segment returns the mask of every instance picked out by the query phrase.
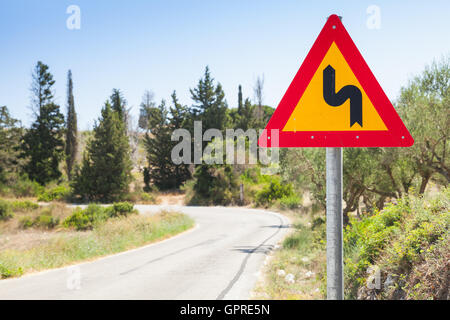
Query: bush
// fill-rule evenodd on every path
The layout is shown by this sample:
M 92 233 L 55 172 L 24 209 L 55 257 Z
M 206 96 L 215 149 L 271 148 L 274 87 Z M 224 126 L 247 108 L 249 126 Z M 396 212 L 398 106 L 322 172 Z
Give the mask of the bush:
M 127 216 L 127 215 L 135 212 L 134 209 L 134 205 L 128 202 L 117 202 L 119 203 L 114 203 L 112 206 L 107 208 L 109 213 L 109 217 Z
M 127 202 L 118 202 L 120 203 L 115 203 L 111 206 L 107 207 L 103 207 L 99 205 L 95 204 L 90 204 L 86 209 L 76 208 L 70 216 L 64 220 L 64 227 L 73 227 L 77 230 L 86 230 L 93 229 L 95 225 L 105 221 L 110 218 L 114 217 L 125 216 L 137 212 L 134 209 L 134 205 Z
M 416 289 L 412 285 L 417 285 L 419 281 L 411 281 L 412 270 L 424 268 L 428 265 L 433 265 L 434 260 L 426 261 L 428 252 L 432 252 L 438 246 L 442 246 L 441 251 L 445 255 L 450 255 L 449 247 L 444 245 L 450 226 L 450 189 L 446 188 L 431 200 L 427 200 L 422 197 L 407 196 L 398 200 L 397 204 L 389 204 L 381 211 L 360 221 L 353 220 L 344 232 L 344 241 L 346 297 L 351 298 L 365 298 L 374 294 L 369 292 L 365 285 L 367 274 L 367 268 L 373 265 L 378 266 L 382 272 L 382 279 L 387 279 L 388 276 L 395 281 L 396 290 L 384 288 L 375 293 L 381 299 L 401 299 L 414 296 L 420 285 Z M 417 279 L 422 277 L 416 275 Z
M 13 201 L 10 203 L 13 211 L 18 212 L 16 211 L 22 212 L 26 212 L 35 210 L 39 208 L 39 204 L 33 202 L 28 200 L 23 201 L 15 200 L 17 201 Z
M 51 188 L 42 192 L 42 193 L 38 195 L 38 201 L 50 202 L 56 200 L 61 200 L 67 198 L 71 193 L 71 189 L 65 186 L 61 185 L 53 188 Z
M 28 216 L 23 216 L 25 217 L 21 217 L 19 221 L 19 224 L 22 229 L 25 229 L 33 227 L 34 223 L 32 218 Z
M 23 274 L 23 269 L 20 267 L 16 269 L 12 269 L 5 266 L 0 263 L 0 279 L 3 279 L 11 277 L 20 276 Z
M 42 192 L 44 188 L 38 183 L 34 181 L 29 180 L 28 178 L 22 177 L 20 178 L 19 178 L 17 182 L 12 185 L 11 184 L 11 189 L 14 195 L 18 197 L 34 197 L 41 193 Z
M 301 197 L 295 194 L 291 194 L 293 195 L 282 197 L 279 201 L 279 206 L 283 209 L 291 209 L 291 210 L 300 208 L 301 204 Z
M 188 181 L 185 186 L 187 202 L 192 205 L 230 205 L 239 202 L 239 189 L 238 178 L 231 165 L 212 165 L 202 164 L 196 168 L 193 182 Z
M 55 217 L 53 217 L 52 212 L 50 208 L 43 210 L 41 214 L 37 216 L 33 219 L 31 217 L 27 216 L 22 217 L 19 221 L 19 224 L 22 229 L 26 229 L 28 228 L 35 227 L 47 229 L 52 229 L 59 225 L 59 218 Z
M 13 217 L 13 213 L 12 212 L 10 203 L 4 200 L 0 199 L 0 220 L 7 220 Z
M 271 205 L 275 201 L 279 199 L 286 198 L 294 196 L 292 184 L 288 183 L 281 184 L 281 179 L 277 176 L 273 176 L 270 180 L 270 182 L 263 187 L 263 189 L 256 194 L 256 201 L 257 205 L 267 206 Z
M 122 197 L 121 200 L 124 201 L 137 203 L 138 202 L 148 204 L 154 204 L 156 203 L 156 199 L 154 194 L 140 191 L 135 191 L 127 194 Z
M 54 217 L 50 214 L 45 214 L 45 213 L 40 215 L 35 219 L 34 224 L 35 226 L 48 229 L 52 229 L 58 225 L 59 223 L 59 218 L 56 218 Z
M 146 192 L 141 192 L 140 195 L 140 200 L 146 203 L 156 203 L 156 200 L 154 195 Z
M 99 205 L 95 204 L 90 204 L 86 209 L 76 208 L 70 216 L 64 220 L 64 227 L 74 227 L 77 231 L 92 229 L 97 222 L 105 221 L 108 217 L 106 210 Z

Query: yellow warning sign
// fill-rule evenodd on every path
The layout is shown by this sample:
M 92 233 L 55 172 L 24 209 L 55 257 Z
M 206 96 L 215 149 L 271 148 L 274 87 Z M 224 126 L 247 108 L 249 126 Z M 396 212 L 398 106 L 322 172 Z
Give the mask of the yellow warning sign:
M 387 131 L 387 128 L 343 56 L 336 44 L 333 42 L 302 96 L 298 102 L 293 112 L 282 131 Z

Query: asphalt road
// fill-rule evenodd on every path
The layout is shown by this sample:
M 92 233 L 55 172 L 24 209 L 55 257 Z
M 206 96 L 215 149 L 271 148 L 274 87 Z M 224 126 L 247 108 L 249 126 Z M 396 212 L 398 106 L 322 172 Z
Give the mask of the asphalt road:
M 267 211 L 238 208 L 205 207 L 157 206 L 139 205 L 135 207 L 143 214 L 151 214 L 163 208 L 171 208 L 182 211 L 196 220 L 196 227 L 170 239 L 133 250 L 68 267 L 28 275 L 15 279 L 0 280 L 0 299 L 248 299 L 264 263 L 266 255 L 285 234 L 289 227 L 289 221 L 281 215 Z

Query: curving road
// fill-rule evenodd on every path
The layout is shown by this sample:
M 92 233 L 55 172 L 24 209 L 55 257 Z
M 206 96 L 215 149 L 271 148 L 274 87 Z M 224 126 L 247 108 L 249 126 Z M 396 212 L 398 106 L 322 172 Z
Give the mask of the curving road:
M 275 213 L 261 210 L 238 208 L 163 206 L 136 205 L 141 214 L 152 214 L 163 208 L 179 210 L 191 216 L 196 222 L 196 227 L 179 235 L 164 241 L 129 251 L 69 267 L 51 270 L 24 276 L 20 278 L 0 280 L 0 299 L 248 299 L 258 277 L 259 272 L 264 263 L 265 257 L 275 244 L 282 239 L 289 227 L 289 221 L 285 217 Z

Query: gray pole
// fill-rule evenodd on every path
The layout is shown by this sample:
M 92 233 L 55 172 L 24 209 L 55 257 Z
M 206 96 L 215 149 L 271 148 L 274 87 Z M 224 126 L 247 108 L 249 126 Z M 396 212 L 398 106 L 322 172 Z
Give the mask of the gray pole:
M 344 296 L 343 283 L 343 225 L 342 202 L 343 195 L 342 166 L 342 148 L 326 148 L 326 224 L 327 246 L 327 300 L 343 300 Z

